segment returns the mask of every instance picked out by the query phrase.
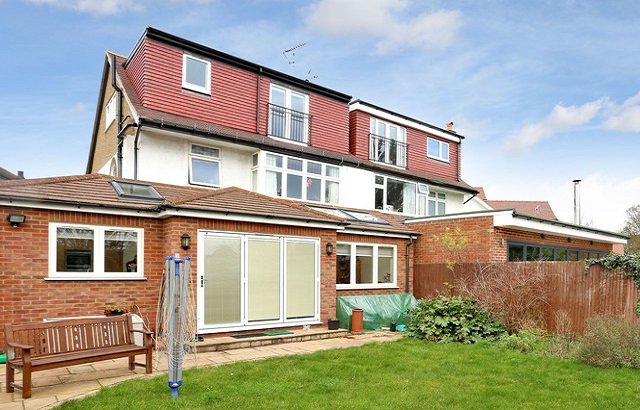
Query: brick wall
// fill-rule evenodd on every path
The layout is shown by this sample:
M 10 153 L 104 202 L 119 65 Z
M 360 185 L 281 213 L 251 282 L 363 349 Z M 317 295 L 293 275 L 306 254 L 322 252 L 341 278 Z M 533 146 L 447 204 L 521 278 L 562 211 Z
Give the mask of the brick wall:
M 325 248 L 327 242 L 337 244 L 336 230 L 216 220 L 202 220 L 193 218 L 171 217 L 163 220 L 131 216 L 115 216 L 76 212 L 0 207 L 0 216 L 13 212 L 26 215 L 26 222 L 15 229 L 5 222 L 0 224 L 0 241 L 3 251 L 0 255 L 0 309 L 3 313 L 0 326 L 8 322 L 37 322 L 46 317 L 58 317 L 100 315 L 108 303 L 128 306 L 135 304 L 139 306 L 142 317 L 154 326 L 158 294 L 165 256 L 179 253 L 192 258 L 193 285 L 197 287 L 197 235 L 198 229 L 311 237 L 320 239 L 321 299 L 320 304 L 321 320 L 326 323 L 329 318 L 335 316 L 336 300 L 335 272 L 336 268 L 335 255 L 326 255 Z M 144 280 L 57 280 L 48 278 L 49 222 L 59 222 L 81 224 L 144 228 Z M 378 291 L 345 291 L 340 294 L 374 294 L 404 292 L 405 248 L 406 241 L 386 238 L 344 235 L 339 240 L 396 244 L 398 248 L 398 289 Z M 185 232 L 191 236 L 192 247 L 185 252 L 180 246 L 180 238 Z M 0 333 L 0 346 L 4 345 L 3 337 Z

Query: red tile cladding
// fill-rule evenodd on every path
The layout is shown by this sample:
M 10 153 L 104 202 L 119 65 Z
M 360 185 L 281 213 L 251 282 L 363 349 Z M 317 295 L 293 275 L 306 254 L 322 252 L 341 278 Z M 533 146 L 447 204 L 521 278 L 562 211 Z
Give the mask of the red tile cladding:
M 211 96 L 192 92 L 182 89 L 182 50 L 148 39 L 142 45 L 127 67 L 127 76 L 133 84 L 143 106 L 156 110 L 218 124 L 250 132 L 256 132 L 256 123 L 260 124 L 257 131 L 262 134 L 266 134 L 268 122 L 268 108 L 270 88 L 270 79 L 255 72 L 245 70 L 214 60 L 211 65 Z M 348 154 L 348 107 L 346 103 L 333 100 L 327 97 L 311 93 L 309 97 L 309 110 L 312 117 L 311 126 L 311 146 Z M 258 80 L 260 88 L 258 97 Z
M 447 179 L 459 180 L 458 169 L 460 144 L 446 140 L 426 133 L 413 128 L 405 127 L 407 132 L 408 154 L 408 169 L 414 171 L 427 172 L 433 175 Z M 369 159 L 368 145 L 369 143 L 370 119 L 371 115 L 361 111 L 355 110 L 350 112 L 350 149 L 352 154 L 363 159 Z M 427 157 L 427 138 L 430 137 L 445 142 L 449 143 L 449 155 L 450 159 L 449 163 L 433 159 Z

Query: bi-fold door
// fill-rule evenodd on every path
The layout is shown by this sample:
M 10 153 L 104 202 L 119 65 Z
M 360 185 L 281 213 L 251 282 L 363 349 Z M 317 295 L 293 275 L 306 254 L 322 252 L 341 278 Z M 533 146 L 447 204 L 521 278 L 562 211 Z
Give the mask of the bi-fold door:
M 290 324 L 311 323 L 319 320 L 319 241 L 314 238 L 306 238 L 262 235 L 232 234 L 213 232 L 199 232 L 198 277 L 198 326 L 200 331 L 224 331 L 265 327 Z

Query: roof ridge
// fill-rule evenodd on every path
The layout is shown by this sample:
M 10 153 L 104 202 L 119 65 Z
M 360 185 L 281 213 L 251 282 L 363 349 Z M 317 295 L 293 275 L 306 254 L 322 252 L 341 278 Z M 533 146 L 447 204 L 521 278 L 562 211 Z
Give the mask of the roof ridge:
M 46 177 L 39 178 L 17 179 L 0 181 L 0 184 L 5 185 L 44 185 L 56 183 L 77 181 L 81 180 L 98 179 L 104 176 L 101 174 L 94 173 L 90 174 L 82 174 L 66 176 Z

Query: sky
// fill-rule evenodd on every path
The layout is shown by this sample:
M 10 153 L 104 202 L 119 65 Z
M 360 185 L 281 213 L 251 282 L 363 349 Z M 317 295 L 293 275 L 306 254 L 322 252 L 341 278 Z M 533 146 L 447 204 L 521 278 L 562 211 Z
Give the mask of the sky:
M 560 220 L 573 222 L 573 180 L 580 179 L 581 221 L 597 228 L 618 231 L 624 223 L 626 209 L 640 202 L 640 4 L 635 0 L 604 1 L 423 0 L 315 0 L 306 2 L 282 0 L 0 0 L 0 51 L 0 140 L 3 150 L 0 166 L 13 172 L 23 170 L 27 178 L 85 173 L 100 80 L 106 49 L 128 55 L 147 25 L 287 73 L 444 128 L 450 120 L 465 138 L 462 145 L 462 178 L 473 186 L 483 186 L 490 200 L 548 200 Z M 294 52 L 283 52 L 299 45 Z

